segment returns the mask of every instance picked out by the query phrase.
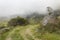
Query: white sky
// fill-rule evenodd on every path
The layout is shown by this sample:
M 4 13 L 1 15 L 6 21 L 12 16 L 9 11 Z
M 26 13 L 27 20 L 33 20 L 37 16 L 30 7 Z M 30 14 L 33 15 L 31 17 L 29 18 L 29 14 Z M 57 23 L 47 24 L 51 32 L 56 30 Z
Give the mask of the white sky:
M 0 16 L 8 16 L 6 15 L 10 16 L 8 15 L 19 14 L 25 14 L 23 13 L 27 14 L 24 12 L 31 11 L 33 12 L 34 11 L 42 12 L 46 12 L 46 7 L 49 6 L 53 8 L 53 9 L 57 9 L 55 8 L 60 7 L 60 0 L 0 0 Z

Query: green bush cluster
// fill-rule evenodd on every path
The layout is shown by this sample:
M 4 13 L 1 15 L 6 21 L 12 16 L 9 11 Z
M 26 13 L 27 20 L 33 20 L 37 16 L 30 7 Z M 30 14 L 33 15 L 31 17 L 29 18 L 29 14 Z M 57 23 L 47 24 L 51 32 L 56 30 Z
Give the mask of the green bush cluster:
M 15 17 L 17 18 L 12 18 L 8 23 L 9 26 L 13 26 L 22 25 L 27 25 L 28 23 L 29 22 L 25 19 L 20 17 Z

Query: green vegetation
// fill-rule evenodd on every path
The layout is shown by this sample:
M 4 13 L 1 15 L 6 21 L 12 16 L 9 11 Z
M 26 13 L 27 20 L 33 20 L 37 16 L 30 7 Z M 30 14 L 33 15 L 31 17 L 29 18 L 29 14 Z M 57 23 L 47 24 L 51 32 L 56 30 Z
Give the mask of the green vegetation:
M 0 36 L 0 40 L 60 40 L 60 35 L 58 34 L 52 33 L 48 33 L 48 32 L 42 34 L 42 36 L 40 32 L 35 32 L 38 30 L 35 30 L 39 27 L 38 23 L 37 25 L 28 25 L 24 27 L 25 26 L 20 26 L 22 27 L 18 26 L 8 32 L 5 33 Z
M 35 18 L 31 18 L 31 20 L 28 20 L 24 18 L 18 17 L 14 18 L 13 18 L 7 22 L 0 23 L 0 40 L 60 40 L 60 19 L 57 20 L 59 21 L 55 23 L 57 24 L 50 24 L 50 23 L 45 26 L 42 26 L 41 23 L 39 23 L 41 20 L 40 21 L 38 17 L 38 21 L 36 20 L 33 19 Z M 33 23 L 29 23 L 30 22 L 31 22 Z M 33 22 L 33 21 L 34 21 L 35 22 Z M 36 22 L 38 23 L 35 23 Z M 45 30 L 42 30 L 43 29 Z M 8 31 L 7 32 L 7 30 L 8 30 Z M 1 34 L 1 32 L 2 32 L 2 33 Z
M 28 23 L 29 22 L 25 19 L 18 16 L 19 17 L 13 18 L 8 22 L 9 27 L 10 26 L 14 26 L 21 25 L 27 25 Z

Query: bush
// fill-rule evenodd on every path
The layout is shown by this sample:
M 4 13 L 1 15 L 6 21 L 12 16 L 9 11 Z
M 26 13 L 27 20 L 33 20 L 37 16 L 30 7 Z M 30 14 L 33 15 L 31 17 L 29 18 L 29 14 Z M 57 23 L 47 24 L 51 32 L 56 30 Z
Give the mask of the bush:
M 8 23 L 9 26 L 13 26 L 22 25 L 27 25 L 28 23 L 29 22 L 25 19 L 20 17 L 15 17 L 17 18 L 12 18 Z

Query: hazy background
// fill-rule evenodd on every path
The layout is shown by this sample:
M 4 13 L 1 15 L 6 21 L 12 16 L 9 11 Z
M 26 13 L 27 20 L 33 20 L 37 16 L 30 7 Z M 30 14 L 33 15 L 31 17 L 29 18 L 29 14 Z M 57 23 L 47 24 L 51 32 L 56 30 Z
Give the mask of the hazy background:
M 16 14 L 22 14 L 20 15 L 27 14 L 27 12 L 35 12 L 36 11 L 40 13 L 42 12 L 45 13 L 47 12 L 46 9 L 47 6 L 49 6 L 53 8 L 54 9 L 58 9 L 60 6 L 60 0 L 0 0 L 0 16 L 8 16 Z

